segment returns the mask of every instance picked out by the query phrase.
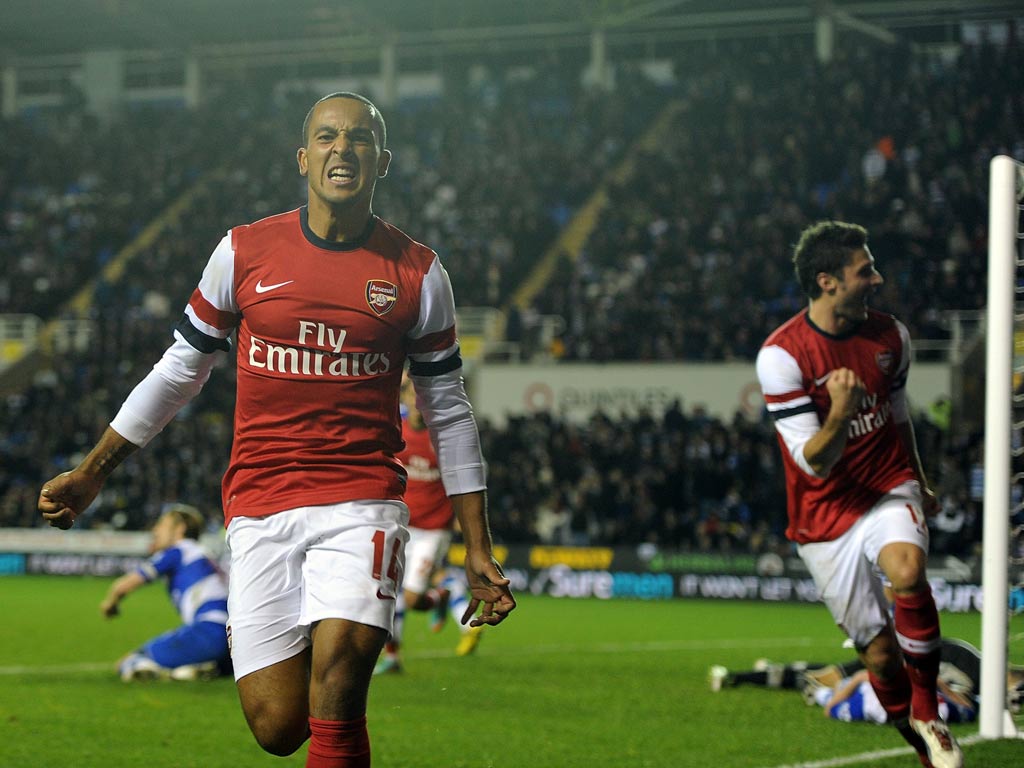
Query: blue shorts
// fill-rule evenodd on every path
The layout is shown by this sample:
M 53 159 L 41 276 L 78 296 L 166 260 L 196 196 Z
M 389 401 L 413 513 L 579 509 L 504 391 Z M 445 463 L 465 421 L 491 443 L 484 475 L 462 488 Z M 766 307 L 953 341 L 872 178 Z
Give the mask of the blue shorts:
M 165 633 L 147 642 L 140 651 L 162 666 L 168 668 L 211 661 L 222 663 L 226 661 L 229 655 L 225 625 L 217 622 L 200 621 L 194 624 L 183 626 Z

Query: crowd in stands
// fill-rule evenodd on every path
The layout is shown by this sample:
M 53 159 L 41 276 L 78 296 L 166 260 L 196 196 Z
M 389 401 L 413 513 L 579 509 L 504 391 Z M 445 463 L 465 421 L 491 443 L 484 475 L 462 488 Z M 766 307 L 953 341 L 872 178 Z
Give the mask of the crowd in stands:
M 495 511 L 492 524 L 503 540 L 568 545 L 651 543 L 669 549 L 693 551 L 755 552 L 778 547 L 785 526 L 784 491 L 780 462 L 770 425 L 749 423 L 741 418 L 729 425 L 699 412 L 686 415 L 678 402 L 657 418 L 648 413 L 627 417 L 595 412 L 586 424 L 576 424 L 543 414 L 511 418 L 501 430 L 484 423 L 481 435 L 489 462 L 489 486 Z
M 276 94 L 229 94 L 191 112 L 168 106 L 133 109 L 106 123 L 80 109 L 61 110 L 59 126 L 45 110 L 0 124 L 0 305 L 5 313 L 31 313 L 47 319 L 158 213 L 200 179 L 216 177 L 216 195 L 206 194 L 190 208 L 187 240 L 165 238 L 133 268 L 133 283 L 153 290 L 152 274 L 193 283 L 213 243 L 229 226 L 302 205 L 305 193 L 293 161 L 306 108 L 322 93 L 303 90 Z M 388 146 L 396 156 L 388 180 L 379 186 L 374 209 L 441 253 L 462 306 L 500 306 L 522 280 L 569 214 L 657 110 L 659 93 L 653 85 L 633 88 L 613 102 L 552 73 L 518 84 L 484 71 L 472 82 L 452 83 L 443 98 L 408 100 L 388 111 Z M 173 300 L 180 296 L 161 288 Z
M 203 121 L 181 110 L 138 109 L 109 124 L 79 109 L 61 110 L 59 116 L 42 114 L 0 123 L 0 305 L 5 313 L 26 313 L 48 318 L 104 266 L 131 237 L 216 162 Z
M 302 92 L 251 97 L 232 93 L 193 113 L 171 108 L 139 110 L 107 124 L 75 111 L 59 131 L 40 113 L 0 124 L 5 180 L 0 247 L 5 259 L 0 288 L 3 312 L 31 312 L 45 319 L 62 316 L 62 305 L 176 196 L 189 190 L 195 197 L 183 216 L 171 219 L 113 285 L 100 278 L 84 321 L 90 332 L 56 353 L 51 367 L 28 388 L 5 399 L 0 410 L 5 428 L 0 440 L 0 525 L 39 525 L 34 509 L 39 477 L 73 466 L 161 353 L 214 245 L 229 227 L 303 204 L 304 185 L 293 162 L 305 111 L 320 93 Z M 376 211 L 440 251 L 458 294 L 469 303 L 500 302 L 502 287 L 519 281 L 576 200 L 572 190 L 584 188 L 624 151 L 624 140 L 644 122 L 640 108 L 623 112 L 577 88 L 558 88 L 561 79 L 512 84 L 486 75 L 438 101 L 410 102 L 389 113 L 388 144 L 397 158 L 377 197 Z M 233 380 L 227 366 L 215 374 L 198 400 L 177 418 L 151 447 L 134 458 L 112 479 L 81 526 L 144 527 L 167 501 L 188 501 L 207 509 L 219 509 L 219 478 L 229 449 Z M 574 172 L 578 184 L 561 189 L 559 166 L 569 173 L 573 156 L 564 153 L 566 145 L 591 161 Z M 60 163 L 35 162 L 47 143 L 68 149 L 77 142 L 77 150 L 60 153 Z M 542 122 L 559 141 L 538 141 L 528 127 Z M 636 89 L 632 102 L 647 100 L 652 111 L 651 89 Z
M 440 252 L 461 306 L 503 306 L 563 225 L 667 103 L 682 104 L 677 121 L 653 150 L 637 156 L 635 176 L 610 190 L 610 202 L 579 259 L 566 259 L 530 312 L 565 318 L 557 354 L 567 359 L 750 360 L 769 329 L 802 305 L 788 265 L 789 242 L 810 219 L 843 216 L 866 223 L 887 285 L 882 299 L 925 339 L 942 333 L 939 311 L 980 307 L 984 282 L 984 162 L 998 148 L 1024 155 L 1020 48 L 967 50 L 956 66 L 946 67 L 871 46 L 817 65 L 808 47 L 768 42 L 736 51 L 694 46 L 676 60 L 680 84 L 660 87 L 627 70 L 613 94 L 583 90 L 553 65 L 531 81 L 515 82 L 492 73 L 456 84 L 442 98 L 404 102 L 386 114 L 395 162 L 379 188 L 376 211 Z M 117 284 L 100 283 L 87 319 L 91 331 L 85 343 L 63 349 L 30 387 L 0 402 L 0 527 L 40 525 L 35 506 L 40 480 L 74 465 L 162 350 L 213 246 L 229 227 L 302 204 L 302 185 L 293 164 L 302 115 L 317 93 L 275 94 L 249 101 L 238 93 L 196 113 L 144 110 L 104 125 L 82 114 L 51 125 L 44 113 L 0 124 L 0 308 L 48 317 L 176 196 L 193 188 L 196 202 L 138 257 Z M 686 550 L 759 551 L 780 548 L 785 511 L 778 451 L 769 423 L 726 422 L 679 408 L 655 417 L 596 414 L 583 426 L 540 415 L 480 426 L 491 473 L 492 522 L 500 540 L 597 544 L 651 543 Z M 234 377 L 226 365 L 163 434 L 115 474 L 81 526 L 145 528 L 169 500 L 219 509 L 219 480 L 229 449 Z M 934 444 L 924 450 L 949 498 L 950 518 L 973 536 L 977 509 L 967 478 L 978 460 L 976 440 L 938 437 L 924 425 Z M 1008 75 L 997 83 L 982 75 L 993 65 Z
M 374 207 L 386 218 L 437 250 L 449 273 L 459 306 L 501 307 L 527 275 L 568 218 L 657 111 L 661 95 L 655 86 L 642 80 L 614 99 L 582 89 L 558 70 L 556 61 L 538 77 L 524 84 L 504 84 L 493 74 L 455 89 L 442 100 L 410 104 L 392 117 L 388 140 L 396 156 L 387 181 L 379 185 Z
M 489 458 L 489 484 L 495 533 L 505 542 L 540 542 L 558 545 L 652 545 L 674 551 L 737 553 L 787 552 L 784 477 L 774 428 L 768 419 L 753 423 L 739 415 L 729 423 L 695 409 L 688 413 L 677 402 L 663 414 L 611 415 L 598 411 L 585 424 L 576 424 L 544 413 L 515 417 L 499 429 L 485 422 L 480 426 L 485 454 Z M 971 555 L 980 537 L 979 447 L 974 439 L 956 440 L 920 413 L 914 422 L 929 477 L 943 504 L 933 548 L 937 554 Z
M 913 339 L 945 339 L 943 315 L 948 310 L 978 310 L 985 302 L 988 161 L 994 154 L 1009 153 L 1024 161 L 1024 46 L 966 48 L 956 62 L 944 64 L 897 47 L 853 46 L 838 49 L 835 61 L 821 66 L 804 48 L 781 43 L 757 49 L 744 41 L 720 54 L 714 67 L 701 66 L 702 50 L 681 53 L 676 67 L 684 79 L 672 95 L 680 110 L 655 148 L 639 156 L 635 173 L 610 189 L 608 202 L 579 258 L 565 258 L 558 275 L 534 302 L 533 314 L 561 316 L 565 324 L 554 353 L 568 360 L 751 360 L 767 333 L 804 305 L 788 260 L 797 237 L 806 224 L 826 217 L 855 221 L 868 227 L 875 259 L 887 282 L 877 304 L 905 319 Z

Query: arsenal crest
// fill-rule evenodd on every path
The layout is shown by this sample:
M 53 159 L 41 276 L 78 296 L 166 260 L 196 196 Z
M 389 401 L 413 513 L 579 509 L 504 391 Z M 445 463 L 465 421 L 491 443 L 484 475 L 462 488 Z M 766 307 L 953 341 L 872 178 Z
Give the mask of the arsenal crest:
M 893 354 L 890 350 L 880 352 L 876 353 L 876 362 L 878 366 L 883 373 L 888 374 L 890 370 L 893 360 Z
M 389 281 L 375 279 L 367 281 L 366 288 L 366 299 L 369 306 L 378 316 L 383 316 L 392 310 L 397 300 L 398 292 L 397 286 Z

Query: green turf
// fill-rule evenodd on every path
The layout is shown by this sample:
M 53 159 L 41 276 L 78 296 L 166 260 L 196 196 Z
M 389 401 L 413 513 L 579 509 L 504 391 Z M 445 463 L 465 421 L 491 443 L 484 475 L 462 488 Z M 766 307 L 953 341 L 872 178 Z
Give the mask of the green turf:
M 588 768 L 592 766 L 754 768 L 807 764 L 903 746 L 890 728 L 825 720 L 819 709 L 806 707 L 797 693 L 745 688 L 710 693 L 704 676 L 711 663 L 745 669 L 758 657 L 831 661 L 849 658 L 823 607 L 701 601 L 637 602 L 556 599 L 521 596 L 520 608 L 503 627 L 487 630 L 476 656 L 456 659 L 451 651 L 458 638 L 454 627 L 433 636 L 421 615 L 407 619 L 405 673 L 374 679 L 369 712 L 375 767 Z M 263 755 L 245 727 L 232 682 L 123 684 L 113 673 L 113 660 L 140 642 L 176 622 L 163 590 L 153 586 L 127 599 L 121 619 L 102 620 L 97 607 L 109 581 L 97 579 L 20 577 L 0 580 L 4 619 L 0 626 L 0 765 L 12 768 L 148 766 L 158 768 L 304 765 L 304 749 L 288 759 Z M 1024 765 L 1024 740 L 973 743 L 965 747 L 968 768 Z M 945 633 L 978 643 L 980 619 L 976 614 L 943 616 Z M 904 755 L 825 765 L 917 766 L 915 757 Z M 1024 643 L 1014 642 L 1014 661 L 1024 661 Z M 963 725 L 954 732 L 968 739 L 977 728 Z

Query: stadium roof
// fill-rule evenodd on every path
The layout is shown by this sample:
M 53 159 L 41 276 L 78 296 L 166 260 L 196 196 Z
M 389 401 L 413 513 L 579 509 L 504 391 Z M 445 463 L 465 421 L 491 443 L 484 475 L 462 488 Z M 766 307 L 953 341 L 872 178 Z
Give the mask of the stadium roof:
M 422 37 L 439 42 L 464 38 L 495 40 L 527 35 L 580 37 L 596 26 L 654 36 L 695 29 L 707 36 L 762 33 L 783 29 L 811 29 L 816 2 L 809 0 L 597 0 L 347 0 L 340 2 L 327 0 L 5 0 L 0 5 L 0 60 L 64 54 L 96 49 L 157 50 L 207 49 L 219 45 L 257 45 L 272 42 L 350 38 L 407 41 Z M 928 28 L 948 31 L 957 21 L 986 21 L 1022 16 L 1020 0 L 832 0 L 843 17 L 841 21 L 865 33 L 905 35 Z

